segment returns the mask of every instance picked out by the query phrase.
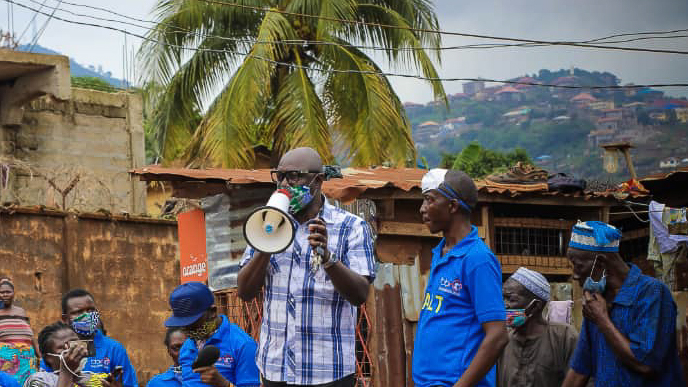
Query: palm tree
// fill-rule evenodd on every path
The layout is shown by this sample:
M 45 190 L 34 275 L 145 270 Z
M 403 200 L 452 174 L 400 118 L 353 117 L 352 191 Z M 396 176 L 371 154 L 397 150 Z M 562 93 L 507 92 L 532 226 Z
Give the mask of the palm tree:
M 436 78 L 437 74 L 426 48 L 433 49 L 435 60 L 439 61 L 440 36 L 433 32 L 416 32 L 410 29 L 438 30 L 438 22 L 430 0 L 233 0 L 159 0 L 156 10 L 157 24 L 140 50 L 147 79 L 163 85 L 164 91 L 158 100 L 152 122 L 163 158 L 170 159 L 183 145 L 187 164 L 196 166 L 250 167 L 254 161 L 253 146 L 266 145 L 276 157 L 295 146 L 312 146 L 329 162 L 333 159 L 332 144 L 346 151 L 347 162 L 359 166 L 387 163 L 400 166 L 416 156 L 409 123 L 400 100 L 371 56 L 383 57 L 395 69 L 418 68 L 425 77 Z M 430 81 L 435 98 L 447 101 L 441 81 Z M 194 125 L 196 114 L 207 107 L 200 125 Z M 378 25 L 391 25 L 400 28 L 388 28 Z

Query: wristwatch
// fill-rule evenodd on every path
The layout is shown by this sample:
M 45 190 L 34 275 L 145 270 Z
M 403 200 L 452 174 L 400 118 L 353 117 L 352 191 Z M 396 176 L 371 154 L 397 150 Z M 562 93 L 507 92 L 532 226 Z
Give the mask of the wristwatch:
M 327 270 L 328 269 L 334 265 L 339 261 L 338 257 L 335 254 L 331 253 L 330 252 L 328 261 L 323 264 L 323 269 Z

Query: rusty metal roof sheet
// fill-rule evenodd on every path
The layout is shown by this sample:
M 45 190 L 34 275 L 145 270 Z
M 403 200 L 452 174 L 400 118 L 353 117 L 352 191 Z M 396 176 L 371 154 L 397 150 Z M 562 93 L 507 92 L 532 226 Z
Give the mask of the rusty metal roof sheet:
M 421 180 L 427 170 L 412 168 L 392 168 L 381 167 L 377 168 L 348 168 L 342 169 L 343 178 L 326 181 L 323 185 L 323 191 L 328 197 L 346 202 L 356 199 L 367 190 L 390 187 L 400 189 L 408 192 L 415 188 L 420 188 Z M 272 184 L 269 169 L 252 170 L 236 169 L 202 169 L 168 168 L 157 165 L 152 165 L 130 171 L 132 175 L 139 176 L 141 180 L 152 181 L 215 181 L 238 185 L 249 184 Z M 613 198 L 616 192 L 590 192 L 571 194 L 564 194 L 557 192 L 549 192 L 545 184 L 524 185 L 520 184 L 496 184 L 483 180 L 475 180 L 479 192 L 504 195 L 513 197 L 528 193 L 549 196 L 558 196 L 579 197 L 585 200 L 593 198 Z

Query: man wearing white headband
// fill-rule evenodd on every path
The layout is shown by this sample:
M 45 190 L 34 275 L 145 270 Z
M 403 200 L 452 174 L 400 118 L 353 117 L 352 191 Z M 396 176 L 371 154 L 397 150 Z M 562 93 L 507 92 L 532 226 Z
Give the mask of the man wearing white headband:
M 583 309 L 584 319 L 581 332 L 564 385 L 568 387 L 583 386 L 592 376 L 598 386 L 658 387 L 685 386 L 679 361 L 676 340 L 676 327 L 677 309 L 667 286 L 653 278 L 642 274 L 637 266 L 627 264 L 618 253 L 621 233 L 617 228 L 602 222 L 590 221 L 577 223 L 573 228 L 567 256 L 573 265 L 573 279 L 579 282 L 584 291 Z
M 479 386 L 494 387 L 496 383 L 496 361 L 508 340 L 505 322 L 505 312 L 501 289 L 501 267 L 496 257 L 479 237 L 477 228 L 470 223 L 470 216 L 477 203 L 477 189 L 471 178 L 461 171 L 435 169 L 428 172 L 422 180 L 423 202 L 420 211 L 424 223 L 432 233 L 443 233 L 443 239 L 433 251 L 432 261 L 415 337 L 412 374 L 415 387 L 457 386 L 466 387 Z
M 507 325 L 512 328 L 509 342 L 498 362 L 498 386 L 503 387 L 550 387 L 561 386 L 567 371 L 569 362 L 575 348 L 578 336 L 574 328 L 568 324 L 550 323 L 543 318 L 543 309 L 550 299 L 550 286 L 544 275 L 521 266 L 504 284 L 503 289 L 504 300 L 507 311 Z

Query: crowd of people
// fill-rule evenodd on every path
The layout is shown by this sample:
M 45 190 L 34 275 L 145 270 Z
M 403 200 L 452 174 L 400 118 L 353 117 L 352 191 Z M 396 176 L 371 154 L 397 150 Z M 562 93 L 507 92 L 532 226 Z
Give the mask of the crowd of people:
M 457 170 L 430 169 L 422 181 L 423 203 L 419 212 L 429 231 L 444 236 L 433 252 L 415 337 L 412 365 L 413 382 L 417 387 L 528 386 L 685 386 L 676 345 L 676 305 L 668 288 L 622 259 L 618 252 L 621 231 L 603 222 L 580 222 L 574 226 L 567 254 L 573 266 L 573 277 L 584 289 L 582 329 L 580 335 L 572 325 L 547 320 L 544 313 L 551 298 L 549 282 L 541 273 L 521 267 L 503 283 L 500 263 L 469 222 L 478 199 L 476 186 L 469 176 Z M 212 291 L 202 282 L 180 284 L 168 297 L 172 314 L 165 322 L 167 330 L 163 340 L 173 366 L 150 380 L 147 386 L 285 387 L 290 386 L 353 387 L 356 383 L 356 308 L 365 302 L 375 274 L 372 232 L 364 220 L 329 203 L 322 192 L 322 184 L 328 177 L 317 153 L 311 148 L 298 148 L 285 153 L 272 177 L 279 187 L 289 191 L 296 233 L 290 246 L 278 254 L 266 254 L 247 246 L 238 272 L 238 295 L 248 301 L 263 291 L 263 318 L 258 342 L 218 312 Z M 42 329 L 35 340 L 26 312 L 14 304 L 14 284 L 9 277 L 0 277 L 0 387 L 138 386 L 136 373 L 123 346 L 107 335 L 93 294 L 77 288 L 62 296 L 62 319 Z M 317 264 L 311 259 L 316 250 L 322 261 Z

